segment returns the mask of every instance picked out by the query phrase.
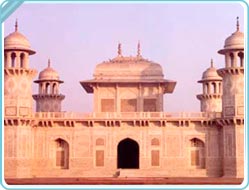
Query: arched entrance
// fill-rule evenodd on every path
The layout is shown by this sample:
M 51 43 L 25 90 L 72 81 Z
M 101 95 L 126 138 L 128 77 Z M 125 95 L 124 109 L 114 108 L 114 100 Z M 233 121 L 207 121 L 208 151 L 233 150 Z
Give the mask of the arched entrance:
M 123 140 L 118 144 L 118 168 L 127 168 L 132 169 L 139 168 L 139 146 L 137 142 L 129 138 L 127 138 Z

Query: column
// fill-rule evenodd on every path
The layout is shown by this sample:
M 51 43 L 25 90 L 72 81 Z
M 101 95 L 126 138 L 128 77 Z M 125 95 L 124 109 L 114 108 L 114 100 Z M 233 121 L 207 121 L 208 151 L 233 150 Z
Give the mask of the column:
M 99 84 L 96 84 L 96 86 L 93 86 L 93 89 L 94 93 L 93 91 L 94 95 L 94 112 L 98 112 L 101 111 L 97 108 L 99 107 L 98 104 L 99 104 L 98 99 L 98 88 L 97 85 Z
M 9 68 L 11 67 L 11 52 L 6 52 L 6 67 Z
M 143 100 L 142 89 L 141 84 L 138 84 L 138 110 L 136 111 L 140 112 L 144 112 L 143 104 Z
M 234 53 L 233 51 L 233 54 L 234 58 L 232 59 L 234 59 L 233 62 L 234 67 L 237 67 L 238 59 L 239 58 L 238 53 L 236 50 Z
M 119 90 L 119 86 L 120 85 L 116 84 L 116 95 L 115 99 L 116 107 L 116 112 L 120 112 L 121 111 L 120 108 L 120 99 Z
M 29 54 L 28 53 L 24 53 L 23 67 L 23 68 L 28 69 L 29 65 L 28 66 L 29 60 Z
M 158 98 L 158 102 L 157 100 L 158 103 L 158 106 L 156 110 L 156 111 L 163 112 L 163 88 L 159 83 L 158 89 L 159 87 L 158 92 L 158 96 L 159 94 Z
M 20 52 L 16 52 L 16 57 L 15 64 L 16 62 L 15 66 L 16 68 L 20 68 L 20 60 L 21 62 L 20 57 Z
M 211 90 L 211 84 L 210 83 L 206 83 L 208 84 L 207 94 L 210 94 Z
M 203 94 L 206 94 L 206 88 L 205 90 L 206 86 L 205 88 L 206 85 L 203 83 L 202 82 Z
M 231 67 L 231 62 L 230 58 L 229 53 L 226 53 L 225 56 L 225 62 L 226 68 Z
M 41 94 L 42 94 L 42 83 L 39 83 L 39 89 L 38 93 Z

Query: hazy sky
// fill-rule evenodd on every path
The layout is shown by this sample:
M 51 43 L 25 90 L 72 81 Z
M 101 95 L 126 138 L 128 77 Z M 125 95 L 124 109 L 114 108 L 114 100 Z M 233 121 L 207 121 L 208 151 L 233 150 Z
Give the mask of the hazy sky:
M 136 55 L 137 43 L 140 39 L 142 57 L 161 64 L 163 68 L 165 78 L 177 81 L 174 93 L 165 95 L 164 100 L 164 111 L 168 112 L 189 111 L 200 111 L 200 103 L 195 96 L 202 91 L 201 84 L 196 82 L 201 79 L 202 74 L 210 65 L 210 59 L 213 58 L 215 67 L 220 68 L 224 66 L 224 56 L 217 54 L 218 50 L 223 48 L 225 39 L 236 30 L 236 17 L 240 16 L 240 29 L 244 31 L 244 7 L 238 3 L 174 3 L 131 3 L 118 3 L 100 3 L 88 4 L 81 3 L 67 4 L 23 3 L 5 22 L 4 28 L 5 36 L 14 31 L 14 24 L 17 17 L 19 25 L 19 31 L 29 39 L 32 47 L 37 53 L 30 57 L 30 67 L 41 71 L 47 66 L 48 58 L 51 58 L 51 66 L 60 73 L 60 78 L 65 82 L 60 87 L 60 93 L 67 95 L 62 104 L 63 111 L 89 112 L 93 110 L 93 98 L 91 94 L 87 94 L 78 82 L 93 78 L 94 69 L 97 64 L 115 57 L 117 53 L 117 46 L 118 42 L 122 43 L 122 51 L 124 56 Z M 38 92 L 38 85 L 33 83 L 33 94 Z

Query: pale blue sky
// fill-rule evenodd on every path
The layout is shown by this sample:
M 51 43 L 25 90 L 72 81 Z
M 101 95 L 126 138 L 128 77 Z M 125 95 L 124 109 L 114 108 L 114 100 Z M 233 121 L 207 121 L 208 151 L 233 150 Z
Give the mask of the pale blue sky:
M 78 81 L 92 79 L 95 66 L 100 63 L 116 56 L 118 42 L 122 43 L 123 55 L 136 55 L 136 47 L 139 39 L 141 43 L 142 56 L 162 65 L 166 79 L 176 80 L 177 84 L 174 93 L 165 96 L 164 111 L 168 112 L 189 111 L 200 111 L 200 104 L 196 97 L 202 90 L 201 85 L 196 82 L 201 79 L 203 71 L 210 66 L 210 58 L 214 59 L 215 68 L 220 68 L 224 66 L 224 56 L 217 54 L 218 50 L 223 48 L 224 40 L 236 30 L 236 17 L 240 16 L 240 29 L 244 31 L 244 7 L 238 3 L 168 3 L 157 3 L 143 3 L 129 4 L 125 3 L 91 4 L 76 3 L 72 4 L 32 4 L 26 3 L 20 6 L 6 21 L 4 27 L 5 36 L 14 30 L 15 19 L 18 17 L 19 29 L 29 40 L 32 47 L 37 53 L 30 57 L 31 67 L 40 71 L 47 67 L 47 61 L 50 57 L 52 67 L 60 73 L 60 78 L 66 82 L 61 85 L 60 92 L 67 95 L 62 105 L 64 111 L 88 112 L 93 110 L 93 97 L 85 92 Z M 38 88 L 34 83 L 32 92 L 37 94 Z

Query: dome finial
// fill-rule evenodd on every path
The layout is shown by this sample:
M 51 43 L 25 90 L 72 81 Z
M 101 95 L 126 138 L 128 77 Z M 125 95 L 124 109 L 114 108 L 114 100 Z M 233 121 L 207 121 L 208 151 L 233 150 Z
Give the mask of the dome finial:
M 16 18 L 15 25 L 15 32 L 19 31 L 18 30 L 18 20 Z
M 48 60 L 48 67 L 50 68 L 51 63 L 50 62 L 50 57 Z
M 235 18 L 237 19 L 237 23 L 236 26 L 238 32 L 239 30 L 239 17 Z
M 211 68 L 213 68 L 213 59 L 211 59 Z
M 137 56 L 140 57 L 141 56 L 141 52 L 140 41 L 138 41 L 137 48 Z
M 122 56 L 122 54 L 121 43 L 118 43 L 118 56 Z

